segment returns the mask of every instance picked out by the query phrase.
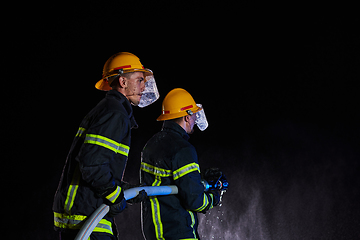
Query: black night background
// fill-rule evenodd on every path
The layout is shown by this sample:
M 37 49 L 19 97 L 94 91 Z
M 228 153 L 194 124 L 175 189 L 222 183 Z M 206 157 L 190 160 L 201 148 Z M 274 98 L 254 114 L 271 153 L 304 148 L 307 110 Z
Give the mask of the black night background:
M 9 204 L 2 207 L 10 212 L 3 215 L 14 239 L 56 239 L 53 224 L 52 202 L 68 151 L 82 118 L 104 97 L 105 93 L 95 89 L 94 84 L 101 78 L 103 64 L 114 53 L 126 51 L 136 54 L 144 66 L 153 70 L 161 99 L 144 109 L 134 107 L 135 116 L 140 128 L 132 131 L 132 144 L 124 180 L 135 184 L 139 182 L 140 153 L 147 140 L 161 128 L 162 123 L 155 120 L 161 112 L 161 101 L 172 88 L 180 87 L 189 91 L 197 102 L 203 104 L 210 126 L 205 132 L 196 131 L 189 140 L 197 149 L 201 169 L 218 166 L 226 175 L 230 185 L 223 198 L 223 205 L 200 216 L 199 232 L 203 239 L 360 239 L 359 106 L 360 49 L 359 16 L 341 12 L 335 6 L 330 10 L 317 11 L 304 3 L 291 5 L 271 4 L 255 6 L 245 2 L 175 1 L 141 1 L 137 2 L 109 1 L 65 2 L 27 3 L 11 10 L 20 22 L 14 25 L 9 20 L 7 45 L 12 54 L 3 56 L 11 68 L 4 67 L 9 76 L 4 78 L 3 123 L 5 134 L 3 177 L 6 187 L 2 194 Z M 140 206 L 134 205 L 116 217 L 121 239 L 142 239 L 140 223 Z

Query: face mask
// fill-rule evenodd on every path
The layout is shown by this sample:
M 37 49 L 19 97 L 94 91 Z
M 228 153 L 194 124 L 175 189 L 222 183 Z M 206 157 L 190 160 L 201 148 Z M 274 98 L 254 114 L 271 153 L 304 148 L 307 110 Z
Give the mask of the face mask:
M 142 93 L 142 95 L 139 103 L 138 106 L 142 108 L 147 106 L 151 104 L 156 101 L 159 97 L 159 94 L 155 80 L 153 75 L 149 75 L 151 76 L 146 76 L 145 89 Z
M 208 126 L 208 122 L 205 114 L 204 109 L 203 109 L 201 104 L 196 104 L 197 106 L 201 108 L 201 110 L 195 113 L 196 115 L 196 119 L 195 123 L 201 131 L 204 131 Z

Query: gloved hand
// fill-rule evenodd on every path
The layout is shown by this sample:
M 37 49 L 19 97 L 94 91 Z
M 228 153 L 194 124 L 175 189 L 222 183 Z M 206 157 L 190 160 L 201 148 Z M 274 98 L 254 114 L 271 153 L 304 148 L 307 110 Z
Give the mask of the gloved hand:
M 225 176 L 220 169 L 216 168 L 209 168 L 205 170 L 203 176 L 202 174 L 202 179 L 204 179 L 208 182 L 210 191 L 211 190 L 217 189 L 220 190 L 226 190 L 228 187 L 228 182 Z
M 129 203 L 132 204 L 143 202 L 146 200 L 147 196 L 147 194 L 145 190 L 141 190 L 137 196 L 136 197 L 126 201 Z
M 111 217 L 115 217 L 116 215 L 120 213 L 126 208 L 127 204 L 125 199 L 124 197 L 121 201 L 113 205 L 111 205 L 109 211 L 108 216 Z
M 147 197 L 147 192 L 146 194 L 145 190 L 141 190 L 138 195 L 134 198 L 129 200 L 127 200 L 127 203 L 133 204 L 143 202 L 145 201 Z M 123 182 L 122 180 L 121 185 L 122 189 L 126 190 L 127 189 L 138 187 L 145 186 L 142 184 L 138 185 L 134 185 L 127 182 Z
M 213 206 L 217 206 L 220 202 L 220 190 L 216 189 L 215 190 L 211 190 L 207 192 L 210 193 L 213 195 Z
M 205 170 L 203 174 L 202 178 L 209 182 L 217 181 L 221 176 L 222 175 L 222 171 L 218 168 L 209 168 Z

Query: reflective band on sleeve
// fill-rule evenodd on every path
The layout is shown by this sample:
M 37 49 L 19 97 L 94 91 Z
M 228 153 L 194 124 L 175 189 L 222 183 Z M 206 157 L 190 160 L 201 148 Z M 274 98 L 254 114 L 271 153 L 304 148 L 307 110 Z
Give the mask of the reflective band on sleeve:
M 80 126 L 77 132 L 75 137 L 84 137 L 85 135 L 86 129 L 81 127 Z
M 141 170 L 147 172 L 156 176 L 164 177 L 168 177 L 172 176 L 172 174 L 171 170 L 169 170 L 153 166 L 147 163 L 143 162 L 141 162 Z
M 90 134 L 86 134 L 85 140 L 84 143 L 93 144 L 101 146 L 113 151 L 116 153 L 119 153 L 123 155 L 128 156 L 130 147 L 126 145 L 122 144 L 108 138 L 98 135 Z
M 116 190 L 107 196 L 106 197 L 110 202 L 114 203 L 120 194 L 121 192 L 121 187 L 117 186 Z
M 202 211 L 208 206 L 209 202 L 209 200 L 206 194 L 204 192 L 203 197 L 203 202 L 202 206 L 201 206 L 197 209 L 194 210 L 200 212 Z
M 212 193 L 209 194 L 211 198 L 211 205 L 209 209 L 212 209 L 213 208 L 214 198 Z
M 194 171 L 198 171 L 200 174 L 200 169 L 198 164 L 196 163 L 190 163 L 178 169 L 173 172 L 173 176 L 174 180 L 176 180 L 181 177 L 182 177 L 187 174 Z
M 84 223 L 87 217 L 88 216 L 76 215 L 69 215 L 64 213 L 64 214 L 54 212 L 54 225 L 59 228 L 68 229 L 80 229 Z M 96 232 L 103 232 L 111 234 L 113 234 L 112 230 L 112 226 L 111 222 L 105 219 L 101 219 L 99 223 L 98 223 L 93 231 Z

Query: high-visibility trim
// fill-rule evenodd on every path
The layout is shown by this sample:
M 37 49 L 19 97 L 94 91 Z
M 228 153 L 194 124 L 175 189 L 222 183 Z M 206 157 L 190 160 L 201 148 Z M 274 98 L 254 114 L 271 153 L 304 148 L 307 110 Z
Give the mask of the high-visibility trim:
M 211 197 L 210 204 L 211 204 L 209 208 L 209 210 L 213 208 L 214 206 L 213 205 L 214 201 L 214 197 L 212 193 L 209 193 L 210 199 Z
M 80 229 L 84 223 L 87 217 L 88 216 L 76 215 L 69 215 L 65 213 L 63 214 L 55 212 L 54 213 L 54 225 L 59 228 L 70 229 Z M 94 229 L 93 232 L 103 232 L 108 233 L 113 235 L 111 222 L 105 219 L 101 219 Z
M 195 239 L 196 237 L 196 235 L 194 227 L 195 223 L 195 218 L 193 213 L 191 212 L 193 211 L 187 210 L 191 217 L 192 223 L 191 222 L 191 227 L 193 230 L 193 234 Z
M 100 135 L 90 134 L 86 134 L 85 140 L 84 143 L 93 144 L 101 146 L 113 151 L 116 153 L 119 153 L 123 155 L 128 156 L 130 147 L 126 145 L 122 144 L 110 139 Z
M 112 193 L 105 197 L 110 201 L 110 202 L 115 203 L 116 199 L 118 198 L 120 194 L 122 189 L 121 188 L 120 186 L 117 186 L 116 190 L 112 192 Z
M 74 203 L 75 198 L 79 185 L 80 179 L 80 175 L 79 168 L 78 165 L 75 169 L 71 183 L 69 186 L 65 202 L 64 209 L 66 213 L 71 214 L 71 209 Z
M 155 227 L 156 239 L 160 240 L 164 240 L 165 239 L 163 236 L 163 225 L 161 220 L 160 209 L 160 204 L 156 196 L 153 196 L 149 197 L 151 205 L 152 215 L 153 223 Z M 153 186 L 160 186 L 161 184 L 161 177 L 159 176 L 155 176 L 155 180 L 152 185 Z
M 163 233 L 163 225 L 161 220 L 160 211 L 160 205 L 158 200 L 157 197 L 148 197 L 150 198 L 152 213 L 153 222 L 155 227 L 156 239 L 163 240 L 164 240 Z
M 206 194 L 204 192 L 203 197 L 203 203 L 199 208 L 195 209 L 195 211 L 200 212 L 204 210 L 208 205 L 210 203 L 208 198 Z
M 174 180 L 176 180 L 181 177 L 182 177 L 187 174 L 194 171 L 198 171 L 200 174 L 200 168 L 198 164 L 196 163 L 190 163 L 178 169 L 173 172 L 173 176 Z
M 80 126 L 77 132 L 75 137 L 84 137 L 86 132 L 86 129 L 81 127 Z
M 156 176 L 163 177 L 169 177 L 173 175 L 171 170 L 169 170 L 153 166 L 147 163 L 143 162 L 141 162 L 141 167 L 139 168 L 143 171 L 147 172 Z

